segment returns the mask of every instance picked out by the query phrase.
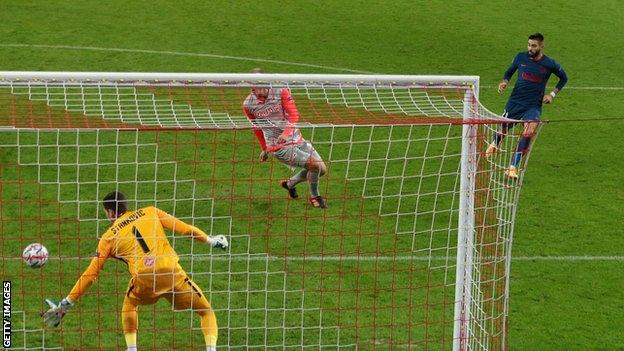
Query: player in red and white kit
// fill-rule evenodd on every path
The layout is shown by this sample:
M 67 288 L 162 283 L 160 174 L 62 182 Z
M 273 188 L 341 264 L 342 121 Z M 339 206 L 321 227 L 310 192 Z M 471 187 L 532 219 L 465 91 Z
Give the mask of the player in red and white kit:
M 320 196 L 318 189 L 319 185 L 319 178 L 326 173 L 326 166 L 322 159 L 311 143 L 303 138 L 300 130 L 295 126 L 299 118 L 299 113 L 289 89 L 284 88 L 254 87 L 243 103 L 244 113 L 254 126 L 254 132 L 262 149 L 260 156 L 260 161 L 265 162 L 270 154 L 283 163 L 291 167 L 304 168 L 288 180 L 281 181 L 280 185 L 288 191 L 290 198 L 299 198 L 295 186 L 301 182 L 307 180 L 309 184 L 310 194 L 310 203 L 317 208 L 327 208 L 324 198 Z M 251 73 L 262 73 L 261 69 L 254 69 Z

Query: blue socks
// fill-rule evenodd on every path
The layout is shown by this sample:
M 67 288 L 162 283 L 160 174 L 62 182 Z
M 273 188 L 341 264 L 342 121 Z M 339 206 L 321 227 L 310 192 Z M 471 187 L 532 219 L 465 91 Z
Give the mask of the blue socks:
M 529 145 L 530 145 L 531 137 L 521 137 L 519 141 L 517 146 L 516 151 L 513 156 L 511 164 L 516 167 L 518 167 L 520 163 L 522 156 L 528 149 Z
M 503 124 L 501 130 L 501 131 L 495 133 L 494 144 L 498 147 L 500 143 L 505 136 L 508 132 L 508 130 L 514 126 L 514 124 L 513 123 L 509 123 L 507 124 Z

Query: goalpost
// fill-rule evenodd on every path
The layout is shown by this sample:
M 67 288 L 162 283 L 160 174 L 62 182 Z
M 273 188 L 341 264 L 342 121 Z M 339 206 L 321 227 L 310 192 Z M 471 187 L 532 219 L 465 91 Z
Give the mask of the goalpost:
M 484 151 L 506 120 L 480 104 L 478 76 L 423 76 L 287 74 L 215 74 L 55 72 L 0 72 L 0 248 L 3 280 L 12 281 L 12 342 L 15 349 L 124 349 L 120 312 L 129 276 L 123 264 L 108 262 L 98 280 L 63 320 L 62 329 L 45 328 L 39 316 L 44 298 L 63 298 L 91 260 L 99 237 L 110 226 L 100 206 L 104 194 L 116 190 L 127 194 L 131 210 L 154 205 L 212 235 L 225 234 L 231 242 L 228 252 L 216 252 L 184 236 L 167 235 L 183 266 L 211 303 L 219 322 L 219 350 L 372 349 L 497 350 L 506 349 L 511 252 L 515 215 L 528 154 L 523 157 L 519 179 L 508 179 L 504 173 L 515 150 L 521 127 L 510 128 L 497 153 L 485 158 Z M 267 163 L 258 162 L 260 148 L 241 106 L 253 86 L 290 89 L 301 116 L 297 125 L 327 163 L 328 173 L 320 179 L 320 191 L 329 204 L 324 210 L 309 206 L 306 182 L 298 185 L 300 199 L 292 201 L 278 183 L 292 175 L 292 170 L 270 157 Z M 198 319 L 191 311 L 174 311 L 166 302 L 139 308 L 139 349 L 204 349 Z M 41 269 L 30 269 L 21 262 L 21 250 L 33 241 L 44 244 L 50 253 L 50 261 Z

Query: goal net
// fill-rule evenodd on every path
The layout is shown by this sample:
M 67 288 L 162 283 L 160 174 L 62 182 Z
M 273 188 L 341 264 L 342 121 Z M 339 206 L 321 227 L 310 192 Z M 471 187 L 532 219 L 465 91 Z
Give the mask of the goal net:
M 98 279 L 56 328 L 46 327 L 38 314 L 45 309 L 43 298 L 63 299 L 94 256 L 99 238 L 111 224 L 101 206 L 102 197 L 114 190 L 126 194 L 130 210 L 153 205 L 212 235 L 224 234 L 231 243 L 227 251 L 216 250 L 187 236 L 166 232 L 183 268 L 211 303 L 219 323 L 218 350 L 299 350 L 374 349 L 489 350 L 506 349 L 511 248 L 516 208 L 528 154 L 524 155 L 518 180 L 504 176 L 523 127 L 508 128 L 497 153 L 485 158 L 484 151 L 508 121 L 484 108 L 478 101 L 478 76 L 393 76 L 343 75 L 0 72 L 0 247 L 2 280 L 11 282 L 10 341 L 13 348 L 29 350 L 125 349 L 120 312 L 130 277 L 123 262 L 109 259 Z M 272 156 L 265 163 L 259 161 L 260 147 L 252 130 L 266 126 L 250 123 L 241 106 L 253 87 L 289 88 L 301 116 L 296 125 L 326 163 L 328 172 L 319 179 L 319 191 L 327 202 L 327 210 L 310 206 L 307 182 L 298 184 L 299 199 L 291 199 L 279 183 L 297 172 Z M 138 350 L 205 350 L 199 317 L 190 310 L 176 310 L 163 298 L 155 304 L 139 306 Z M 22 249 L 37 241 L 49 250 L 49 261 L 40 269 L 31 269 L 21 261 Z

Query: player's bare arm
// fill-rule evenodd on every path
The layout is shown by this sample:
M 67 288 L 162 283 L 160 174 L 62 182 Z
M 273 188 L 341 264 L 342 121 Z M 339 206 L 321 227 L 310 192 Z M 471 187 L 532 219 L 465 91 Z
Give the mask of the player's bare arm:
M 545 94 L 543 98 L 543 102 L 544 104 L 548 104 L 552 103 L 552 102 L 556 96 L 558 94 L 559 90 L 558 88 L 554 88 L 549 94 Z
M 266 150 L 262 150 L 259 158 L 260 162 L 265 162 L 267 161 L 269 156 L 269 152 Z

